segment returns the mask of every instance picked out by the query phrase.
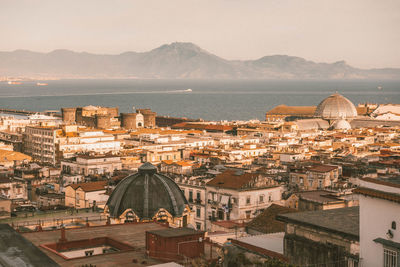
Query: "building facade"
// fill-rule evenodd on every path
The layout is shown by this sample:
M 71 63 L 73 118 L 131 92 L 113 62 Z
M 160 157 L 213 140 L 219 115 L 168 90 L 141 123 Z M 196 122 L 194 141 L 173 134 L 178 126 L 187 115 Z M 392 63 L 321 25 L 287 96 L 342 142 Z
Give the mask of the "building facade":
M 384 266 L 393 267 L 400 267 L 400 178 L 398 177 L 387 181 L 379 179 L 365 178 L 360 180 L 360 187 L 354 191 L 360 195 L 360 256 L 362 267 Z

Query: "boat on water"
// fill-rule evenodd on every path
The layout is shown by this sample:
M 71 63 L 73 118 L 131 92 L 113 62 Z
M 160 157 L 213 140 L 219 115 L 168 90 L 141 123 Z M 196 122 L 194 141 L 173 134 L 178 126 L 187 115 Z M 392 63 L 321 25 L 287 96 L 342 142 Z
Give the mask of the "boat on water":
M 22 84 L 22 82 L 16 81 L 8 81 L 7 83 L 10 85 L 17 85 Z
M 192 89 L 185 89 L 187 90 L 183 90 L 186 92 L 192 92 Z
M 46 86 L 49 84 L 45 83 L 41 83 L 39 82 L 35 84 L 38 86 Z

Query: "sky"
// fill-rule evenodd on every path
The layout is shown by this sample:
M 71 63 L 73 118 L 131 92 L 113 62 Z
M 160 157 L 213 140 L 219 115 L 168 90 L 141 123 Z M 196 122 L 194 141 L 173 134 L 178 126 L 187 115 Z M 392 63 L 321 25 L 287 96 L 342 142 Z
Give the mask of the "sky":
M 0 51 L 12 51 L 18 49 L 23 49 L 41 52 L 49 52 L 56 49 L 67 49 L 79 52 L 83 51 L 100 54 L 117 54 L 128 51 L 145 52 L 170 42 L 191 42 L 210 52 L 226 59 L 256 59 L 268 55 L 282 54 L 301 57 L 318 62 L 334 62 L 342 60 L 355 67 L 366 68 L 400 67 L 400 0 L 219 0 L 88 0 L 0 0 Z

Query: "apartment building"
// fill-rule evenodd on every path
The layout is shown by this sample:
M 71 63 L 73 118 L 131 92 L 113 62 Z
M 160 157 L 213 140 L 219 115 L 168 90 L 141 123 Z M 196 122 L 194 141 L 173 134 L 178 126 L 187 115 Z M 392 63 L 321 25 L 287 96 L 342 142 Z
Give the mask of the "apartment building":
M 35 160 L 42 162 L 49 163 L 54 165 L 60 162 L 61 159 L 66 158 L 70 158 L 74 156 L 78 153 L 87 152 L 91 151 L 104 154 L 109 152 L 114 153 L 119 152 L 121 148 L 121 142 L 115 139 L 115 137 L 111 134 L 107 134 L 99 130 L 89 130 L 85 128 L 79 128 L 75 125 L 68 126 L 64 126 L 61 128 L 54 126 L 27 126 L 24 136 L 24 149 L 25 153 L 31 156 Z
M 240 170 L 236 170 L 228 169 L 214 178 L 206 184 L 206 191 L 207 203 L 206 210 L 207 221 L 206 230 L 210 227 L 210 222 L 217 220 L 248 220 L 253 218 L 273 203 L 279 203 L 281 200 L 283 188 L 272 179 L 260 174 L 252 173 L 244 173 Z
M 81 174 L 85 176 L 91 175 L 102 174 L 107 174 L 111 175 L 115 172 L 113 171 L 122 169 L 122 164 L 121 160 L 119 156 L 109 155 L 101 155 L 103 154 L 96 155 L 92 155 L 89 154 L 85 155 L 80 155 L 75 158 L 71 159 L 67 159 L 61 160 L 61 168 L 64 174 Z

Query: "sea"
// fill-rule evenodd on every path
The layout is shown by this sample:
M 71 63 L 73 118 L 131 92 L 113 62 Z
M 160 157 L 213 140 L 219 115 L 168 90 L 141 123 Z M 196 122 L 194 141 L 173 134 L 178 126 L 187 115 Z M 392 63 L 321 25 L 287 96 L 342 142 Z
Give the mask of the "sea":
M 39 81 L 48 84 L 47 86 L 38 86 L 37 81 L 27 82 L 20 84 L 9 84 L 5 82 L 0 82 L 0 108 L 5 108 L 37 111 L 58 110 L 62 107 L 71 107 L 93 105 L 100 106 L 119 107 L 120 112 L 132 112 L 134 108 L 149 108 L 161 115 L 176 117 L 183 117 L 208 120 L 249 120 L 253 119 L 264 120 L 267 111 L 280 104 L 293 105 L 317 105 L 325 98 L 332 94 L 337 92 L 348 98 L 356 105 L 360 103 L 400 103 L 400 81 L 386 80 L 242 80 L 141 80 L 137 79 L 71 80 L 61 80 Z

